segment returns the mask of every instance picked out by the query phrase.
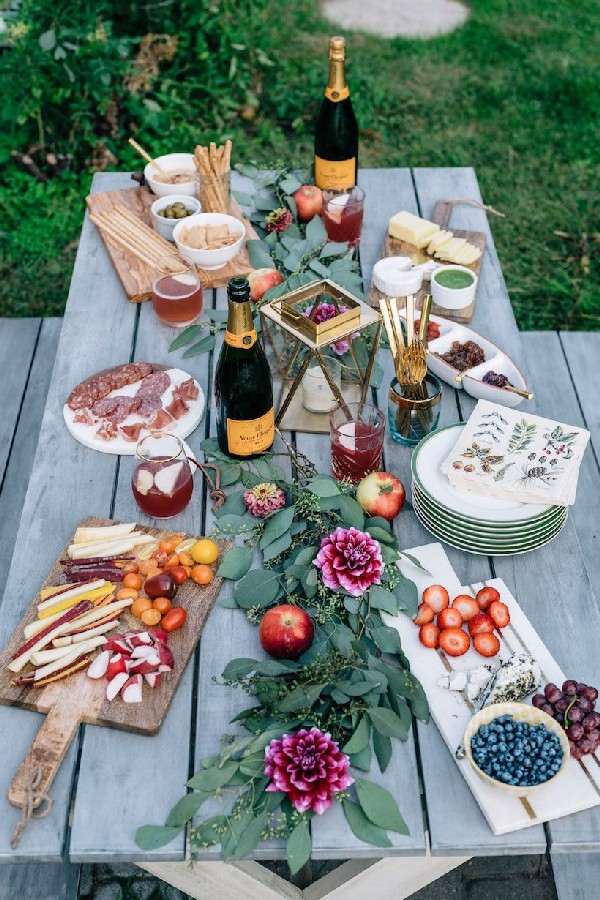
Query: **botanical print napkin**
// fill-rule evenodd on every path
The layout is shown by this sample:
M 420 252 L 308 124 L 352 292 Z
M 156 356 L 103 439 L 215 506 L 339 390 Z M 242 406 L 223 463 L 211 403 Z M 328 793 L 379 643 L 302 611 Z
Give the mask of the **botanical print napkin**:
M 587 430 L 510 409 L 484 400 L 479 400 L 454 447 L 442 465 L 442 470 L 454 487 L 484 496 L 516 500 L 526 503 L 572 505 L 575 501 L 579 467 L 590 436 Z

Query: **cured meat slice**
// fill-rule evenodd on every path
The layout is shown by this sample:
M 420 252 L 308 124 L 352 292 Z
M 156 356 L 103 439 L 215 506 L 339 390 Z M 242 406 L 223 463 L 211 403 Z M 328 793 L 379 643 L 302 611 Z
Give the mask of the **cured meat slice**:
M 156 396 L 147 396 L 149 397 L 135 398 L 137 405 L 134 411 L 143 416 L 148 416 L 160 409 L 162 405 L 160 397 Z
M 198 396 L 198 387 L 193 378 L 190 378 L 173 388 L 173 397 L 191 401 L 195 400 Z
M 74 423 L 79 423 L 87 425 L 93 425 L 95 420 L 88 407 L 84 407 L 77 412 L 73 419 Z
M 159 409 L 148 422 L 148 428 L 152 430 L 161 430 L 163 429 L 174 420 L 170 413 L 163 409 Z
M 115 410 L 119 405 L 117 396 L 113 398 L 109 397 L 105 397 L 95 402 L 92 407 L 92 412 L 96 417 L 103 418 L 108 418 Z
M 136 422 L 129 425 L 122 425 L 120 429 L 123 439 L 129 442 L 137 442 L 141 430 L 145 427 L 145 423 L 141 422 Z
M 143 378 L 140 386 L 137 391 L 136 396 L 140 397 L 156 396 L 160 397 L 172 382 L 167 372 L 162 371 L 148 375 Z
M 125 420 L 132 411 L 132 408 L 137 404 L 134 398 L 123 396 L 117 396 L 117 405 L 113 412 L 107 417 L 113 424 L 119 424 Z
M 155 367 L 149 363 L 130 363 L 111 368 L 89 378 L 75 387 L 67 399 L 67 405 L 72 409 L 76 410 L 86 406 L 91 407 L 94 401 L 102 399 L 115 390 L 119 390 L 126 385 L 135 383 L 150 375 Z
M 150 374 L 154 371 L 154 366 L 149 363 L 137 363 L 136 365 L 139 372 L 140 378 L 144 378 L 146 376 Z
M 96 436 L 103 440 L 108 441 L 113 440 L 117 435 L 118 430 L 118 426 L 106 420 L 104 420 L 101 426 L 96 432 Z
M 166 411 L 171 415 L 173 419 L 180 419 L 189 409 L 189 408 L 185 401 L 178 396 L 174 396 L 172 403 L 165 407 Z

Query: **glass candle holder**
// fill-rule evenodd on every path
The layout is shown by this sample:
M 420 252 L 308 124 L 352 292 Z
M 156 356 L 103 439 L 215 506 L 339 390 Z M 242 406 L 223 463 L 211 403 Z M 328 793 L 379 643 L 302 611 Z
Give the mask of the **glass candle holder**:
M 338 405 L 338 400 L 332 390 L 324 372 L 316 358 L 309 365 L 301 381 L 302 399 L 302 404 L 308 411 L 316 413 L 329 413 Z M 330 376 L 337 388 L 341 392 L 342 369 L 340 361 L 333 357 L 326 357 L 325 362 Z
M 408 389 L 394 378 L 390 385 L 388 409 L 388 422 L 391 436 L 394 441 L 409 446 L 416 445 L 425 436 L 436 429 L 439 421 L 441 406 L 440 402 L 442 390 L 440 381 L 432 374 L 428 372 L 420 387 L 420 393 L 415 392 L 414 387 Z

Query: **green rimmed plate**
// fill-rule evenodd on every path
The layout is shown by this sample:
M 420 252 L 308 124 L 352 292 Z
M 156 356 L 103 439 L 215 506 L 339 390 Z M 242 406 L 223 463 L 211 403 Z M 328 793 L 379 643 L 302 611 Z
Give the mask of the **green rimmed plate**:
M 464 423 L 456 423 L 437 430 L 428 435 L 418 444 L 413 452 L 411 463 L 413 477 L 422 493 L 426 495 L 430 501 L 445 512 L 456 515 L 472 524 L 494 526 L 500 524 L 517 526 L 544 520 L 550 513 L 561 510 L 559 506 L 520 503 L 514 500 L 503 501 L 495 498 L 483 497 L 453 488 L 447 478 L 441 471 L 441 466 L 455 444 Z

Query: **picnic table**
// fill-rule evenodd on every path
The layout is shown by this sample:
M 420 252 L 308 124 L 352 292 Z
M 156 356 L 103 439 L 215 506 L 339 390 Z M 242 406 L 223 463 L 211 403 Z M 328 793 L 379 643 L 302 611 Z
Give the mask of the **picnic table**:
M 551 854 L 560 899 L 597 897 L 600 843 L 600 808 L 495 838 L 434 725 L 417 723 L 407 743 L 394 742 L 394 756 L 383 777 L 375 765 L 369 777 L 385 786 L 398 801 L 411 835 L 392 835 L 393 847 L 381 851 L 355 839 L 338 807 L 312 820 L 313 860 L 350 860 L 303 892 L 255 862 L 285 857 L 283 842 L 261 843 L 250 862 L 223 863 L 213 848 L 190 870 L 183 835 L 159 850 L 143 852 L 135 845 L 135 831 L 141 824 L 162 824 L 202 758 L 215 752 L 231 718 L 246 701 L 244 696 L 211 682 L 232 657 L 261 654 L 256 632 L 240 611 L 215 606 L 160 732 L 153 738 L 85 725 L 67 754 L 51 792 L 55 804 L 49 816 L 30 822 L 16 851 L 9 844 L 19 814 L 6 801 L 6 790 L 42 722 L 38 714 L 0 706 L 0 899 L 77 896 L 77 863 L 133 861 L 195 897 L 317 898 L 406 897 L 474 855 Z M 151 524 L 138 510 L 129 487 L 133 458 L 96 453 L 74 441 L 64 426 L 61 408 L 72 386 L 99 369 L 132 360 L 177 364 L 178 356 L 167 353 L 174 331 L 158 322 L 150 304 L 128 304 L 98 233 L 86 215 L 52 375 L 43 348 L 56 338 L 57 325 L 1 330 L 0 359 L 9 346 L 13 363 L 0 441 L 0 471 L 5 473 L 0 512 L 5 512 L 0 553 L 6 567 L 14 547 L 0 612 L 0 646 L 4 646 L 79 519 L 92 515 Z M 593 588 L 600 574 L 597 547 L 600 424 L 594 399 L 600 386 L 598 373 L 585 368 L 593 336 L 548 333 L 529 336 L 524 348 L 515 322 L 485 212 L 465 207 L 454 211 L 451 225 L 485 231 L 488 236 L 473 327 L 510 352 L 538 394 L 530 410 L 592 429 L 592 446 L 582 465 L 577 503 L 561 535 L 547 547 L 523 556 L 488 558 L 445 548 L 463 585 L 502 576 L 562 668 L 572 677 L 600 684 L 600 614 Z M 439 198 L 481 198 L 474 172 L 470 168 L 362 170 L 358 179 L 367 196 L 360 258 L 367 287 L 390 215 L 403 208 L 428 217 Z M 198 356 L 186 364 L 208 397 L 205 418 L 188 442 L 196 454 L 204 437 L 215 433 L 212 383 L 219 343 L 212 355 Z M 193 502 L 177 520 L 177 528 L 196 534 L 208 533 L 213 520 L 209 504 L 198 480 Z M 394 522 L 402 549 L 430 543 L 432 538 L 408 507 Z M 474 406 L 472 399 L 445 386 L 440 425 L 466 419 Z M 328 472 L 328 435 L 291 434 L 298 448 Z M 410 451 L 386 439 L 384 467 L 410 486 Z M 96 174 L 94 192 L 132 187 L 128 174 Z M 376 401 L 385 410 L 392 365 L 388 350 L 379 353 L 385 373 Z M 50 380 L 35 454 L 35 435 L 28 424 Z M 226 308 L 226 293 L 224 289 L 205 293 L 206 307 Z M 234 188 L 251 189 L 248 180 L 234 174 Z M 22 449 L 21 465 L 11 454 L 12 445 Z M 27 486 L 18 473 L 32 465 Z

